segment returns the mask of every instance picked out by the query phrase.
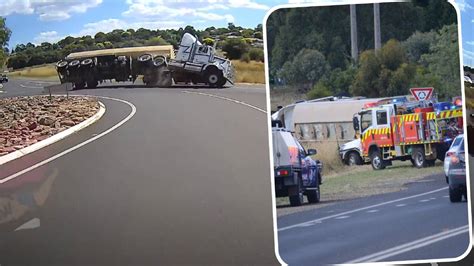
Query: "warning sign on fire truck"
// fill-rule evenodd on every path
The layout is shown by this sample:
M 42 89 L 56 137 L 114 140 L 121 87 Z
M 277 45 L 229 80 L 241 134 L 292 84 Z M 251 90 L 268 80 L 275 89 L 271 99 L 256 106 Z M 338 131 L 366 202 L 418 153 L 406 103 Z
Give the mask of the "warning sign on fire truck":
M 431 87 L 427 87 L 425 88 L 411 88 L 410 91 L 417 101 L 420 101 L 429 100 L 431 97 L 434 89 Z

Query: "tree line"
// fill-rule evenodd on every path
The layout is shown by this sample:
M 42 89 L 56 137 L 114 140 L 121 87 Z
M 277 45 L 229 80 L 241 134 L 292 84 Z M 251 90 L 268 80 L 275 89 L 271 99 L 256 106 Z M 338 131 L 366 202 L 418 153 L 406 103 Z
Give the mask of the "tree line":
M 269 69 L 271 86 L 288 85 L 308 94 L 307 98 L 311 99 L 331 95 L 381 97 L 407 94 L 409 87 L 434 87 L 440 98 L 446 99 L 460 94 L 459 60 L 456 18 L 456 11 L 448 2 L 439 0 L 420 0 L 407 3 L 388 3 L 380 4 L 381 36 L 383 45 L 380 50 L 374 51 L 374 42 L 373 5 L 357 5 L 357 24 L 359 59 L 356 63 L 351 57 L 350 22 L 350 13 L 349 6 L 344 6 L 280 9 L 271 14 L 267 22 L 267 45 L 269 52 Z
M 38 45 L 31 43 L 16 45 L 14 49 L 12 50 L 7 62 L 7 67 L 15 69 L 43 64 L 56 62 L 64 58 L 69 54 L 75 52 L 115 48 L 160 45 L 172 44 L 177 50 L 180 40 L 184 33 L 190 33 L 198 37 L 204 43 L 211 45 L 217 40 L 217 49 L 222 50 L 227 57 L 231 59 L 235 59 L 263 61 L 263 47 L 255 46 L 255 43 L 261 41 L 262 37 L 262 25 L 260 24 L 253 28 L 245 28 L 229 23 L 227 27 L 218 28 L 214 27 L 209 27 L 204 30 L 196 30 L 192 25 L 177 29 L 156 30 L 141 28 L 136 30 L 132 29 L 123 30 L 118 28 L 107 33 L 99 32 L 92 36 L 89 35 L 80 37 L 76 37 L 68 36 L 55 43 L 44 42 Z

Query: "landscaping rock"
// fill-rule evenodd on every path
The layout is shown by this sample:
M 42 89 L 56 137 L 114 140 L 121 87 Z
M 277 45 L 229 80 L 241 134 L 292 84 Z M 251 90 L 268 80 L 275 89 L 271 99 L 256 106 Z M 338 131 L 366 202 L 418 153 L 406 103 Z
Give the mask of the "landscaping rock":
M 45 139 L 72 126 L 82 122 L 96 113 L 99 108 L 97 99 L 89 97 L 69 97 L 68 99 L 64 96 L 54 96 L 51 100 L 46 96 L 35 96 L 33 97 L 17 97 L 0 99 L 0 156 L 4 155 L 32 144 Z

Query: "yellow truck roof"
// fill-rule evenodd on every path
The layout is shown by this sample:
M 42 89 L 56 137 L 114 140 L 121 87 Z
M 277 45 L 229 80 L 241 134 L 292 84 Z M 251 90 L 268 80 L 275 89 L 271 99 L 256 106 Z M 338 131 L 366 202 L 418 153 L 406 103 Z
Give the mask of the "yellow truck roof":
M 65 59 L 78 59 L 94 57 L 103 56 L 111 56 L 109 55 L 118 56 L 126 56 L 137 57 L 141 55 L 146 53 L 150 54 L 154 56 L 161 55 L 169 57 L 174 58 L 174 50 L 172 45 L 162 45 L 158 46 L 150 46 L 134 47 L 118 48 L 97 50 L 89 51 L 77 52 L 69 54 Z

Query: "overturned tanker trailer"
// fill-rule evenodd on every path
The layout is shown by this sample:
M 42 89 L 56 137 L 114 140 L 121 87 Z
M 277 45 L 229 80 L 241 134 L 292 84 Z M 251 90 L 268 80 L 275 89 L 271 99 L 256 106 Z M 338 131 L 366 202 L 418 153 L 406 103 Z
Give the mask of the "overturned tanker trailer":
M 108 80 L 135 82 L 138 76 L 143 76 L 143 81 L 147 86 L 170 87 L 173 83 L 200 84 L 206 84 L 211 87 L 222 87 L 228 82 L 233 85 L 234 79 L 234 70 L 230 60 L 216 56 L 214 47 L 208 46 L 199 42 L 197 38 L 186 32 L 182 39 L 176 55 L 172 45 L 134 47 L 98 50 L 72 53 L 55 65 L 61 83 L 69 82 L 73 83 L 75 89 L 80 89 L 85 87 L 94 88 L 101 82 Z

